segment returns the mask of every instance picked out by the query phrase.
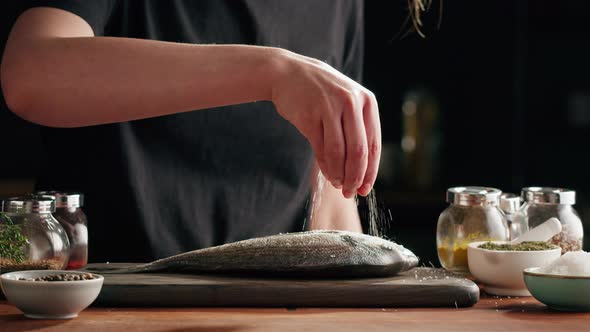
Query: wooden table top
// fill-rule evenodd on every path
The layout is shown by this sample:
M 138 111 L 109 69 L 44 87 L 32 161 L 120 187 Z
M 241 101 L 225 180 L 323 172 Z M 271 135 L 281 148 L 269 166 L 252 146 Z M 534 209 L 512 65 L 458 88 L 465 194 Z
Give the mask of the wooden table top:
M 192 332 L 285 331 L 403 331 L 454 331 L 586 331 L 590 331 L 590 313 L 569 313 L 552 311 L 532 298 L 503 298 L 485 297 L 473 308 L 450 308 L 318 309 L 311 308 L 299 309 L 203 308 L 89 308 L 82 312 L 78 318 L 70 320 L 34 320 L 25 318 L 19 310 L 5 301 L 0 301 L 0 331 L 5 332 L 36 331 L 55 331 L 66 332 L 71 331 L 100 332 L 121 331 L 125 332 L 142 331 Z

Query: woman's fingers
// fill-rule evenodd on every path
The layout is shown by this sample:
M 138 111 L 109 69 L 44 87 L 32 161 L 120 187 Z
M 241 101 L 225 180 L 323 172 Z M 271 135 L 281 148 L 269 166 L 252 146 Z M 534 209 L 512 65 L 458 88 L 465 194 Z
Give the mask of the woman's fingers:
M 312 129 L 314 133 L 309 139 L 315 152 L 319 167 L 327 178 L 336 188 L 341 189 L 344 196 L 348 198 L 352 197 L 357 193 L 365 196 L 369 193 L 375 182 L 379 165 L 381 149 L 381 130 L 377 103 L 373 94 L 369 92 L 362 91 L 355 96 L 353 93 L 345 92 L 339 103 L 331 103 L 331 109 L 322 111 L 322 121 Z M 316 138 L 323 136 L 323 141 Z
M 363 113 L 364 98 L 362 94 L 358 94 L 343 103 L 342 114 L 342 124 L 345 138 L 346 150 L 344 169 L 343 195 L 348 198 L 353 197 L 361 186 L 363 182 L 367 168 L 368 156 L 367 137 L 364 124 Z
M 381 130 L 378 106 L 376 99 L 372 93 L 368 93 L 363 110 L 363 120 L 367 137 L 368 149 L 368 163 L 362 186 L 358 190 L 359 195 L 367 196 L 373 186 L 377 176 L 380 161 L 381 149 Z

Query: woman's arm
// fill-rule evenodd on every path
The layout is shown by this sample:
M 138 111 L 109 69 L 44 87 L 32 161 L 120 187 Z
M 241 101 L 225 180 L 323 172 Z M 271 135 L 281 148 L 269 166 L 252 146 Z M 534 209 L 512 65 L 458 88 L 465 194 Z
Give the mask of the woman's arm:
M 1 81 L 5 99 L 13 112 L 28 120 L 42 125 L 60 127 L 75 127 L 127 121 L 226 105 L 265 100 L 273 101 L 279 113 L 296 127 L 310 142 L 323 173 L 349 198 L 357 192 L 367 195 L 375 179 L 380 156 L 381 136 L 377 104 L 372 93 L 325 63 L 281 49 L 240 45 L 197 45 L 125 38 L 95 37 L 87 22 L 72 13 L 57 9 L 40 7 L 28 10 L 19 17 L 10 34 L 1 65 Z
M 60 127 L 76 127 L 133 120 L 217 106 L 271 99 L 272 62 L 278 49 L 237 45 L 195 45 L 126 38 L 95 37 L 91 28 L 83 19 L 69 12 L 52 8 L 33 8 L 22 15 L 15 24 L 8 40 L 2 63 L 2 85 L 8 105 L 19 116 L 42 125 Z

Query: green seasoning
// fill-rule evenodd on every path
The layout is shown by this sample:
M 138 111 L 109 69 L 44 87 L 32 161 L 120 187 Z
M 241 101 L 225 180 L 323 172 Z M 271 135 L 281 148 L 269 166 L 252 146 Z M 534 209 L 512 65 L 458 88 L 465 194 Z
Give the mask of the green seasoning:
M 8 215 L 0 212 L 0 263 L 3 259 L 12 261 L 15 263 L 19 263 L 23 262 L 25 258 L 24 245 L 27 244 L 27 238 L 22 233 L 21 226 L 14 224 Z
M 538 241 L 528 241 L 518 244 L 514 245 L 508 244 L 499 244 L 491 242 L 487 242 L 478 246 L 480 248 L 488 250 L 507 251 L 536 251 L 549 250 L 558 248 L 558 246 L 546 242 Z

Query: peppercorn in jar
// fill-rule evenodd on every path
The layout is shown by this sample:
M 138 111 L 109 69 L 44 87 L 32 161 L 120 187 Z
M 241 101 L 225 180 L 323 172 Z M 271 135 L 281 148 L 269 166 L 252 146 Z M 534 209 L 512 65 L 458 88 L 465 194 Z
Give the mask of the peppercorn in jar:
M 562 231 L 551 239 L 552 243 L 558 245 L 562 248 L 562 253 L 581 250 L 583 246 L 583 224 L 577 212 L 573 207 L 576 202 L 576 191 L 562 188 L 540 187 L 527 187 L 522 189 L 521 196 L 525 202 L 514 216 L 514 222 L 525 226 L 529 229 L 533 229 L 549 219 L 555 217 L 562 223 Z
M 54 191 L 45 191 L 36 193 L 39 195 L 45 195 L 53 197 L 55 200 L 56 209 L 53 215 L 66 231 L 70 242 L 70 255 L 67 269 L 78 269 L 83 267 L 87 264 L 88 256 L 88 241 L 87 218 L 82 209 L 84 196 L 80 193 L 70 193 Z

